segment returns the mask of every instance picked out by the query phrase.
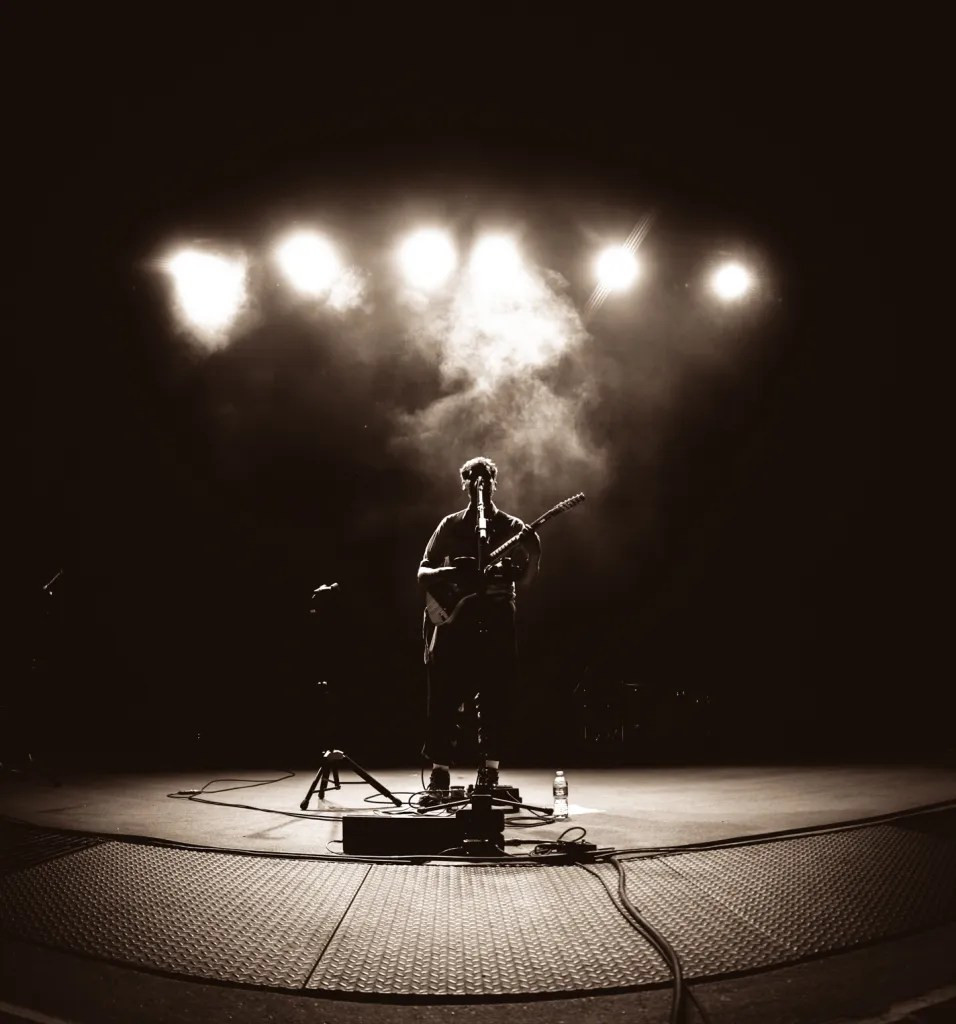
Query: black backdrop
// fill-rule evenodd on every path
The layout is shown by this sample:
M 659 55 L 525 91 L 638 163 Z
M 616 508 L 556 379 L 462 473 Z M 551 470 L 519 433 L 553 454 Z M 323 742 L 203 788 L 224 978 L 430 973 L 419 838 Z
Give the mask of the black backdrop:
M 652 204 L 664 239 L 673 225 L 760 245 L 774 262 L 776 305 L 757 326 L 746 359 L 684 381 L 653 467 L 654 517 L 643 516 L 639 407 L 607 387 L 593 427 L 613 441 L 610 475 L 595 501 L 551 526 L 544 543 L 550 580 L 522 611 L 526 690 L 516 697 L 520 761 L 574 754 L 582 758 L 936 756 L 945 749 L 943 674 L 934 666 L 940 633 L 931 603 L 931 567 L 941 534 L 931 490 L 937 458 L 903 378 L 928 345 L 903 330 L 908 307 L 885 254 L 896 212 L 917 189 L 904 135 L 908 97 L 858 27 L 779 34 L 759 23 L 637 42 L 574 14 L 482 17 L 464 37 L 422 8 L 413 19 L 375 7 L 363 18 L 296 12 L 262 25 L 219 12 L 13 17 L 17 182 L 8 197 L 25 242 L 13 271 L 15 332 L 31 402 L 18 426 L 30 467 L 19 497 L 27 518 L 16 597 L 21 654 L 13 676 L 14 740 L 93 762 L 308 763 L 328 721 L 315 700 L 315 680 L 328 677 L 338 700 L 337 741 L 368 764 L 415 760 L 423 701 L 414 569 L 436 517 L 456 506 L 456 490 L 389 456 L 378 400 L 431 386 L 426 369 L 384 360 L 363 372 L 305 342 L 296 324 L 244 337 L 231 355 L 202 356 L 173 331 L 146 256 L 177 236 L 239 238 L 257 218 L 302 194 L 339 196 L 352 211 L 368 197 L 464 193 L 511 210 L 550 197 L 571 222 L 575 197 L 619 212 L 624 231 Z M 248 396 L 237 462 L 223 456 L 210 415 L 218 389 Z M 301 401 L 288 377 L 307 369 L 347 398 L 310 407 L 306 441 L 282 403 Z M 335 605 L 309 615 L 310 589 L 336 579 L 344 585 Z M 267 345 L 274 376 L 261 394 L 252 385 Z M 596 564 L 576 533 L 608 537 Z M 608 720 L 627 724 L 623 749 L 607 742 Z M 610 352 L 628 332 L 611 324 L 603 340 Z M 38 590 L 62 566 L 53 597 Z

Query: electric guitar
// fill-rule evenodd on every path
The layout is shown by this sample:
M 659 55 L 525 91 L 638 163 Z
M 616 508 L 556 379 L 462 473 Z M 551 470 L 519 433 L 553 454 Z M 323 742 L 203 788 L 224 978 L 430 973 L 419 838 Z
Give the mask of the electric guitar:
M 441 626 L 453 621 L 461 607 L 478 594 L 478 589 L 465 589 L 455 584 L 438 581 L 425 592 L 426 612 L 429 619 L 436 627 Z M 483 572 L 487 574 L 492 571 L 503 556 L 529 533 L 534 531 L 548 520 L 585 500 L 584 493 L 579 493 L 560 502 L 546 512 L 532 523 L 527 525 L 520 531 L 489 554 Z

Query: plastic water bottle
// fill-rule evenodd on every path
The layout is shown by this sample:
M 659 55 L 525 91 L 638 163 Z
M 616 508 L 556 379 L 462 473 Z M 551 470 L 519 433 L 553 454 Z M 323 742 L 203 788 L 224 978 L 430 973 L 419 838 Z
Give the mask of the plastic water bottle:
M 558 770 L 555 775 L 553 783 L 553 817 L 557 820 L 564 820 L 568 818 L 569 809 L 568 798 L 568 783 L 563 771 Z

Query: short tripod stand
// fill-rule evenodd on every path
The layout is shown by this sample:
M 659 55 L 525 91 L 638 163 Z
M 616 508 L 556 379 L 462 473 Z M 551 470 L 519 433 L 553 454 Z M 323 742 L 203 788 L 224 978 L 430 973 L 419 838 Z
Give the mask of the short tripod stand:
M 395 796 L 383 785 L 358 764 L 340 750 L 328 749 L 323 752 L 320 766 L 300 806 L 301 810 L 307 810 L 312 795 L 318 790 L 319 799 L 323 801 L 326 790 L 330 787 L 337 790 L 341 788 L 339 769 L 340 765 L 350 769 L 362 779 L 397 806 L 402 806 L 403 802 Z
M 398 807 L 404 804 L 375 778 L 342 751 L 331 746 L 326 746 L 322 755 L 319 768 L 300 806 L 301 810 L 306 810 L 314 793 L 318 791 L 319 801 L 324 800 L 327 789 L 341 789 L 339 774 L 341 768 L 349 769 Z M 313 591 L 309 613 L 317 622 L 327 644 L 333 644 L 334 619 L 337 608 L 334 598 L 339 593 L 339 585 L 335 583 L 329 585 L 322 585 Z M 323 681 L 318 683 L 325 707 L 325 720 L 330 719 L 331 701 L 328 683 Z M 325 734 L 331 732 L 326 724 Z

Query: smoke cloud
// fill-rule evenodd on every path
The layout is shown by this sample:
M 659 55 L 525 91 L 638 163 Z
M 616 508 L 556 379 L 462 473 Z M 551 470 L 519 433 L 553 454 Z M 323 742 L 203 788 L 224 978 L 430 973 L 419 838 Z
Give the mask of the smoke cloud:
M 414 297 L 408 341 L 439 368 L 444 393 L 422 409 L 399 414 L 394 446 L 403 456 L 416 460 L 425 471 L 448 479 L 467 457 L 485 453 L 499 464 L 509 501 L 529 513 L 532 506 L 562 498 L 568 493 L 595 487 L 604 475 L 605 451 L 587 434 L 584 413 L 593 385 L 581 353 L 588 334 L 558 275 L 522 263 L 489 273 L 488 266 L 472 267 L 463 272 L 444 302 L 423 306 L 420 297 Z M 561 390 L 556 369 L 570 360 L 576 364 L 572 387 Z

